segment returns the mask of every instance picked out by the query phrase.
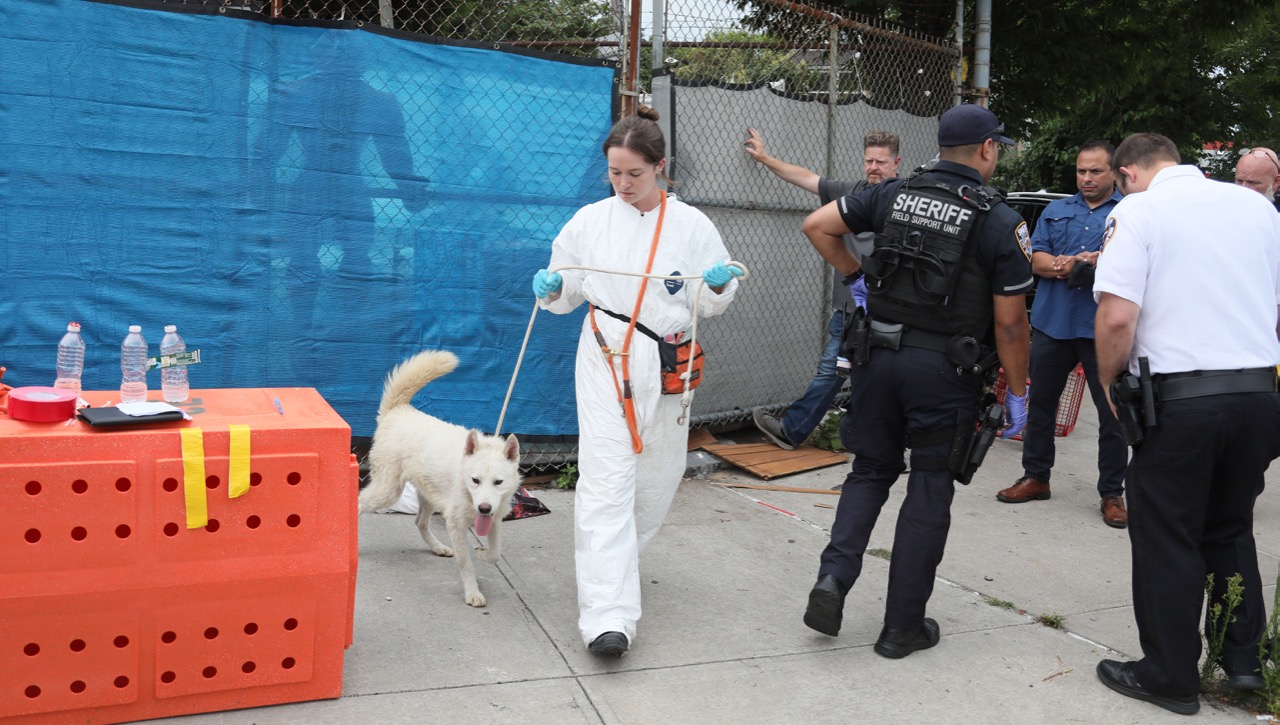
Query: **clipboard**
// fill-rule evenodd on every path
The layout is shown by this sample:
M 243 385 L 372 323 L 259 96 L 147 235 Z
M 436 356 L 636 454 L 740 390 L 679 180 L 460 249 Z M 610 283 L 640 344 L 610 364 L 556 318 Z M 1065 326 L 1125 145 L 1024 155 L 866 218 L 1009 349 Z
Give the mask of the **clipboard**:
M 163 422 L 180 421 L 184 419 L 182 410 L 168 411 L 146 416 L 131 416 L 124 413 L 114 406 L 107 407 L 89 407 L 80 409 L 76 416 L 94 427 L 117 427 L 146 425 Z

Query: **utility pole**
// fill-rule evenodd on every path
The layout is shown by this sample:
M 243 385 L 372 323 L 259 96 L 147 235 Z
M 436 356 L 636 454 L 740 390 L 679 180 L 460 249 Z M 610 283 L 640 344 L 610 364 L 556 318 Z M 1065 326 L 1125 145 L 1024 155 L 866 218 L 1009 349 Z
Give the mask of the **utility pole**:
M 974 73 L 974 85 L 973 94 L 975 103 L 983 107 L 989 107 L 990 85 L 990 58 L 991 36 L 991 21 L 992 7 L 991 0 L 977 0 L 976 7 L 976 15 Z
M 957 0 L 956 5 L 955 42 L 957 54 L 953 80 L 954 98 L 954 106 L 962 105 L 964 96 L 964 24 L 965 20 L 964 5 L 965 0 Z

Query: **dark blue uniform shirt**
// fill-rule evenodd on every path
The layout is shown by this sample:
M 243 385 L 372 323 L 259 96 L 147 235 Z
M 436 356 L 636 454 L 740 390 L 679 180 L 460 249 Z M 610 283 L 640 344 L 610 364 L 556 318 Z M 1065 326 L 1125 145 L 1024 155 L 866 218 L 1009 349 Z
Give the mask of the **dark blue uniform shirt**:
M 1030 266 L 1031 243 L 1027 225 L 1018 213 L 1001 201 L 992 205 L 975 232 L 978 258 L 982 267 L 990 272 L 992 295 L 1023 295 L 1029 292 L 1034 282 Z M 894 179 L 872 186 L 858 194 L 841 198 L 837 207 L 844 222 L 854 233 L 883 231 L 893 202 L 905 179 Z M 924 175 L 957 188 L 961 186 L 979 187 L 984 183 L 978 171 L 966 165 L 942 160 Z

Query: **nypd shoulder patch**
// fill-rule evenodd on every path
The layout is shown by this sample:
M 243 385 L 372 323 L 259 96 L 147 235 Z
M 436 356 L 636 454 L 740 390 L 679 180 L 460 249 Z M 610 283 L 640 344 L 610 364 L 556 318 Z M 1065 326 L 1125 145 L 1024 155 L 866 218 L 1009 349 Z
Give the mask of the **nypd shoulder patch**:
M 1028 226 L 1025 221 L 1019 224 L 1015 231 L 1015 236 L 1019 247 L 1029 262 L 1032 255 L 1030 234 Z
M 1117 219 L 1113 216 L 1109 216 L 1105 225 L 1102 241 L 1102 250 L 1105 250 L 1107 245 L 1113 237 L 1117 229 Z

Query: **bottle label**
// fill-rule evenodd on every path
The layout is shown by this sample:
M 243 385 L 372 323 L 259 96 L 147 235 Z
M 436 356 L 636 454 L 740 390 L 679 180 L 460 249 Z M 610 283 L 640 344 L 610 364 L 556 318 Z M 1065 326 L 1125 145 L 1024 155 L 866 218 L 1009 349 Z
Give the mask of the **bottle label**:
M 200 363 L 200 351 L 198 349 L 172 355 L 163 355 L 147 358 L 147 371 L 157 368 L 165 368 L 177 366 L 186 366 Z

